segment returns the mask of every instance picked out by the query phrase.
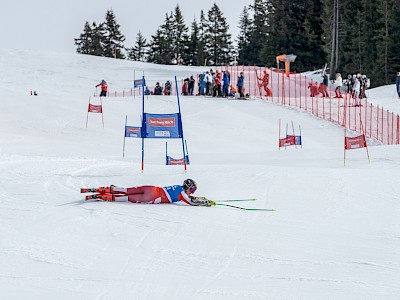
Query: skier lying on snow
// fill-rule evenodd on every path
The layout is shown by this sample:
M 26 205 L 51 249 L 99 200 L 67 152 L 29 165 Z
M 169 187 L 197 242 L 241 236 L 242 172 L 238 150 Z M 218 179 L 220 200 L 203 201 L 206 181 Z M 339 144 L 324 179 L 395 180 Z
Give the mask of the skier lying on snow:
M 197 190 L 197 185 L 195 181 L 191 179 L 185 179 L 182 185 L 176 185 L 163 187 L 153 186 L 140 186 L 127 188 L 119 187 L 111 185 L 110 187 L 90 188 L 82 188 L 80 192 L 85 193 L 89 192 L 98 193 L 94 195 L 86 196 L 86 200 L 94 199 L 104 201 L 127 201 L 135 203 L 147 203 L 151 204 L 166 203 L 172 203 L 182 201 L 189 205 L 200 206 L 213 206 L 217 204 L 213 201 L 209 200 L 204 197 L 196 197 L 191 195 Z

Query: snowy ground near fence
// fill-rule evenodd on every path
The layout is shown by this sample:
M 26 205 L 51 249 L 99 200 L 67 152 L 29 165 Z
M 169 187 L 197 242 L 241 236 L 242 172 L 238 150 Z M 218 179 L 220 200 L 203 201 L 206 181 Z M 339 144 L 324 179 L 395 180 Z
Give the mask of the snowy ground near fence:
M 180 79 L 203 69 L 169 66 L 161 66 L 80 55 L 12 50 L 0 50 L 0 87 L 3 95 L 0 101 L 0 223 L 0 289 L 2 299 L 398 299 L 400 292 L 400 163 L 399 146 L 370 146 L 370 164 L 364 149 L 349 151 L 347 163 L 343 168 L 343 129 L 298 110 L 259 100 L 242 101 L 195 97 L 181 97 L 184 129 L 191 163 L 185 175 L 181 166 L 165 166 L 165 142 L 161 140 L 146 141 L 145 173 L 140 173 L 140 140 L 128 139 L 126 146 L 126 158 L 122 159 L 123 129 L 126 114 L 130 125 L 140 125 L 140 98 L 110 98 L 103 101 L 105 129 L 101 127 L 101 115 L 89 114 L 89 127 L 85 128 L 88 99 L 100 79 L 106 79 L 113 90 L 131 87 L 134 68 L 162 81 L 177 75 Z M 131 186 L 144 184 L 165 185 L 176 184 L 189 177 L 195 179 L 199 185 L 198 194 L 214 199 L 257 197 L 257 201 L 238 204 L 250 207 L 276 208 L 275 212 L 243 211 L 225 207 L 191 207 L 183 205 L 138 205 L 127 203 L 84 202 L 79 187 L 111 185 Z M 296 129 L 301 124 L 304 149 L 278 149 L 278 119 L 285 123 L 293 120 Z M 368 100 L 400 113 L 399 100 L 393 96 L 394 85 L 370 90 Z M 176 97 L 150 97 L 146 102 L 146 112 L 176 112 Z M 182 155 L 180 141 L 168 141 L 169 154 L 178 158 Z M 38 91 L 37 97 L 27 95 L 32 90 Z

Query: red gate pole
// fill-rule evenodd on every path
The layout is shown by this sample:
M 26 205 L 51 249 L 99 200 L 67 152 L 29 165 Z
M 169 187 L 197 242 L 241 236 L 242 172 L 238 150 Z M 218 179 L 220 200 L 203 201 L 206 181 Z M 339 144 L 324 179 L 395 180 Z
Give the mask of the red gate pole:
M 297 102 L 297 75 L 296 73 L 295 80 L 295 97 L 294 95 L 295 99 L 295 106 L 298 107 Z
M 88 122 L 88 116 L 90 104 L 90 101 L 91 97 L 89 97 L 89 102 L 87 112 L 86 128 L 87 128 Z
M 277 94 L 277 103 L 279 103 L 280 95 L 280 86 L 279 88 L 280 79 L 279 68 L 277 71 L 278 82 L 277 85 L 278 96 Z
M 270 74 L 270 83 L 272 95 L 271 97 L 271 101 L 274 102 L 274 97 L 273 99 L 275 92 L 273 88 L 273 79 L 272 68 L 269 68 Z
M 249 91 L 248 89 L 247 94 L 249 94 L 250 97 L 250 92 L 251 94 L 250 89 L 251 80 L 250 77 L 250 72 L 248 72 L 249 74 Z M 244 65 L 242 65 L 242 70 L 243 74 L 245 74 Z M 243 95 L 246 97 L 246 94 Z M 249 69 L 248 67 L 247 69 Z
M 392 132 L 391 130 L 392 134 L 392 144 L 395 144 L 393 143 L 394 137 L 393 135 L 394 131 L 394 116 L 393 112 L 391 113 L 392 117 Z
M 376 138 L 379 142 L 379 104 L 377 107 L 377 120 L 376 124 L 377 122 L 376 126 L 377 134 Z
M 368 103 L 366 99 L 365 101 L 365 106 L 364 117 L 365 123 L 364 121 L 365 132 L 367 132 L 367 107 Z
M 289 79 L 289 93 L 288 91 L 289 95 L 289 107 L 290 105 L 290 94 L 292 90 L 291 87 L 292 86 L 291 83 L 290 77 L 286 77 L 288 81 Z
M 278 150 L 280 150 L 280 135 L 281 123 L 281 119 L 279 119 L 279 123 L 278 138 Z
M 389 143 L 390 141 L 390 137 L 389 139 L 390 135 L 389 128 L 390 127 L 389 122 L 389 118 L 390 120 L 389 115 L 389 110 L 386 110 L 387 114 L 386 112 L 387 118 L 387 134 L 388 144 L 391 144 Z
M 285 80 L 284 76 L 284 72 L 282 72 L 282 104 L 285 104 L 286 103 L 285 96 L 285 87 L 284 82 Z
M 400 142 L 399 136 L 400 134 L 400 117 L 398 114 L 397 116 L 397 144 L 399 144 Z
M 104 122 L 103 111 L 102 100 L 100 96 L 101 110 L 102 120 L 103 130 L 104 128 Z
M 382 132 L 382 144 L 384 141 L 384 126 L 383 128 L 384 124 L 384 111 L 382 106 L 382 128 L 381 126 Z
M 360 128 L 361 128 L 364 139 L 366 151 L 367 153 L 368 160 L 370 163 L 370 158 L 367 144 L 365 138 L 365 133 L 363 129 L 362 130 L 363 126 L 361 116 L 361 106 L 360 109 Z
M 350 123 L 351 116 L 351 112 L 350 105 L 348 107 L 348 114 L 349 112 L 348 121 L 348 128 L 352 129 L 351 128 Z M 349 102 L 350 104 L 350 99 L 349 98 Z
M 301 89 L 302 88 L 301 84 L 302 80 L 301 81 L 302 76 L 300 73 L 300 85 L 299 90 L 300 104 L 300 110 L 302 108 L 301 101 L 302 101 L 302 97 L 300 96 L 302 96 Z
M 372 139 L 372 107 L 373 107 L 371 102 L 370 107 L 371 108 L 370 115 L 370 136 Z

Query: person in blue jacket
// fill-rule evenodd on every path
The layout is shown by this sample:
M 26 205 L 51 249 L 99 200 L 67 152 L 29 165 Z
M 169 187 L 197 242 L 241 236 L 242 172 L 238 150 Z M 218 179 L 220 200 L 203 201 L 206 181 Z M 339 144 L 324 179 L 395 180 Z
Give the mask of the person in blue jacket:
M 228 97 L 229 93 L 230 77 L 228 71 L 224 71 L 223 78 L 223 97 Z
M 243 90 L 244 84 L 244 79 L 243 72 L 240 72 L 237 83 L 238 91 L 240 95 L 240 98 L 244 98 Z
M 396 87 L 399 99 L 400 97 L 400 72 L 397 72 L 396 83 Z

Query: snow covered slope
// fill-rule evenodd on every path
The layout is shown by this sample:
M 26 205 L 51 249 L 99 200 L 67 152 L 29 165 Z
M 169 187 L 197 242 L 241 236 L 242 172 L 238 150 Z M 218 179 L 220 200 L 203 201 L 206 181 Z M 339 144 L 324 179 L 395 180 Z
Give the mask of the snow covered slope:
M 126 158 L 122 158 L 123 130 L 126 114 L 130 125 L 139 125 L 141 106 L 139 98 L 109 98 L 104 100 L 104 130 L 99 115 L 89 115 L 89 128 L 85 128 L 88 98 L 101 78 L 107 80 L 112 91 L 131 87 L 134 69 L 162 82 L 176 75 L 180 78 L 196 73 L 200 69 L 139 63 L 71 54 L 8 50 L 0 50 L 0 88 L 2 95 L 0 102 L 0 290 L 2 299 L 398 299 L 400 294 L 400 163 L 399 146 L 370 146 L 370 164 L 363 149 L 348 152 L 347 166 L 343 168 L 343 129 L 293 108 L 288 108 L 260 100 L 241 101 L 181 96 L 184 130 L 188 145 L 191 163 L 185 175 L 181 166 L 164 166 L 165 145 L 163 140 L 146 141 L 145 173 L 140 172 L 140 140 L 127 139 Z M 123 186 L 180 184 L 186 178 L 194 178 L 199 186 L 197 194 L 216 199 L 256 197 L 257 201 L 239 204 L 248 207 L 276 208 L 276 212 L 244 211 L 227 207 L 191 207 L 184 205 L 137 205 L 129 203 L 84 202 L 78 189 L 84 186 L 119 185 Z M 278 150 L 278 119 L 302 126 L 304 149 Z M 146 100 L 146 111 L 156 113 L 177 112 L 176 97 L 154 97 Z M 369 91 L 370 99 L 385 106 L 390 102 L 393 110 L 400 109 L 392 95 L 393 85 Z M 169 141 L 171 156 L 180 157 L 180 141 Z M 37 90 L 39 97 L 28 96 L 30 90 Z

